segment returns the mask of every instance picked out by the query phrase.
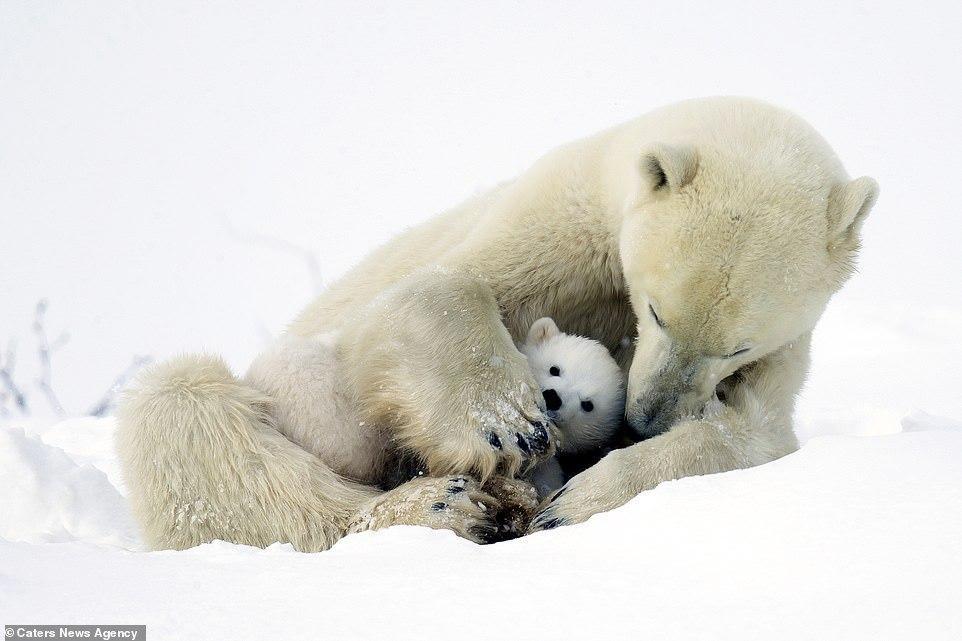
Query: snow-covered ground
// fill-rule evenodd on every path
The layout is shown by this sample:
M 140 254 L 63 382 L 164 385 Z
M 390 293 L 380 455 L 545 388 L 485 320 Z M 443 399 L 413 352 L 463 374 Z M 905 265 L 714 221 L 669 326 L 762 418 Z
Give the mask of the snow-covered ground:
M 0 356 L 15 338 L 16 375 L 30 401 L 31 417 L 0 408 L 0 623 L 147 623 L 149 638 L 454 638 L 953 639 L 962 637 L 962 340 L 962 225 L 957 190 L 962 133 L 961 4 L 945 0 L 914 7 L 901 2 L 712 2 L 338 3 L 136 2 L 50 3 L 13 0 L 0 4 Z M 316 286 L 306 256 L 314 255 L 326 283 L 391 235 L 524 168 L 547 149 L 676 99 L 725 93 L 754 95 L 799 111 L 827 136 L 852 174 L 877 177 L 883 193 L 866 226 L 859 274 L 833 301 L 816 331 L 812 371 L 797 409 L 800 452 L 760 468 L 667 483 L 590 522 L 494 546 L 477 547 L 446 533 L 405 527 L 349 537 L 325 554 L 301 555 L 283 546 L 259 550 L 219 543 L 184 552 L 145 553 L 129 513 L 111 441 L 113 420 L 57 417 L 38 389 L 31 321 L 36 299 L 48 298 L 50 338 L 67 329 L 71 340 L 54 354 L 53 384 L 69 415 L 87 410 L 136 353 L 163 358 L 183 350 L 212 350 L 240 370 L 306 301 Z
M 141 552 L 119 488 L 108 442 L 112 420 L 68 422 L 30 437 L 17 429 L 0 430 L 0 532 L 0 622 L 143 623 L 152 639 L 248 639 L 281 638 L 360 639 L 540 638 L 601 639 L 958 639 L 962 633 L 962 423 L 918 414 L 903 421 L 905 432 L 877 437 L 829 436 L 812 439 L 796 454 L 758 468 L 670 482 L 588 522 L 492 546 L 479 547 L 445 532 L 405 527 L 347 537 L 326 553 L 301 554 L 282 544 L 263 550 L 217 542 L 182 552 Z
M 924 389 L 925 368 L 941 351 L 962 360 L 951 319 L 930 318 L 917 332 L 908 317 L 848 312 L 853 316 L 827 324 L 818 337 L 817 363 L 797 415 L 802 450 L 761 468 L 670 482 L 586 523 L 492 546 L 478 547 L 448 533 L 407 527 L 352 536 L 322 554 L 299 554 L 283 544 L 261 550 L 219 542 L 184 552 L 145 552 L 124 497 L 123 481 L 112 445 L 114 419 L 77 418 L 56 423 L 19 421 L 0 428 L 0 622 L 143 623 L 153 639 L 331 638 L 336 639 L 560 638 L 765 639 L 956 639 L 962 634 L 962 420 L 953 408 L 960 382 L 957 370 L 943 371 L 936 389 Z M 836 390 L 840 371 L 859 378 Z M 880 354 L 879 340 L 891 347 Z

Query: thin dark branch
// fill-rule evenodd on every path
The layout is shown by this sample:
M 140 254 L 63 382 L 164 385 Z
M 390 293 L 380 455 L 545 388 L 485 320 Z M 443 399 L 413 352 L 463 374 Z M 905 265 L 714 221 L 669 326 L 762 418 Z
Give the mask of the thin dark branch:
M 12 338 L 8 343 L 5 353 L 0 361 L 0 381 L 3 385 L 5 391 L 0 392 L 0 415 L 9 416 L 9 411 L 7 407 L 8 400 L 12 399 L 14 405 L 21 414 L 25 415 L 29 413 L 29 408 L 26 396 L 16 383 L 14 377 L 16 362 L 16 343 Z
M 138 355 L 134 357 L 126 369 L 116 377 L 110 386 L 101 398 L 88 413 L 88 415 L 98 417 L 105 416 L 108 412 L 114 408 L 118 394 L 127 384 L 132 377 L 141 369 L 153 361 L 151 356 Z
M 63 416 L 65 412 L 63 407 L 53 388 L 52 379 L 52 368 L 51 357 L 53 352 L 62 347 L 69 341 L 69 335 L 64 332 L 52 343 L 48 339 L 45 324 L 45 316 L 49 302 L 45 299 L 40 299 L 36 306 L 33 327 L 38 343 L 38 355 L 41 367 L 41 375 L 37 382 L 52 409 L 59 415 Z
M 55 390 L 53 379 L 52 354 L 69 342 L 70 338 L 66 332 L 62 333 L 52 342 L 48 337 L 46 323 L 46 313 L 49 307 L 47 299 L 42 299 L 37 302 L 32 326 L 37 342 L 37 351 L 40 368 L 40 375 L 36 382 L 51 407 L 58 416 L 65 416 L 66 412 Z M 11 414 L 9 406 L 11 400 L 21 415 L 30 415 L 30 409 L 26 395 L 17 384 L 15 376 L 16 355 L 15 342 L 11 339 L 4 354 L 0 355 L 0 416 L 7 417 Z M 153 360 L 152 356 L 138 355 L 133 358 L 124 371 L 117 376 L 103 395 L 91 409 L 88 415 L 100 417 L 105 415 L 114 408 L 118 394 L 139 370 Z

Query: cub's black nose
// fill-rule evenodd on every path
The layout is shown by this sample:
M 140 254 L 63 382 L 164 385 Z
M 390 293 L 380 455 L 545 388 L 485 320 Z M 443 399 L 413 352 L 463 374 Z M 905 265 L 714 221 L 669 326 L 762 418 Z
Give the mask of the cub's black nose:
M 562 401 L 560 397 L 554 389 L 543 390 L 543 396 L 545 400 L 548 411 L 556 411 L 562 407 Z

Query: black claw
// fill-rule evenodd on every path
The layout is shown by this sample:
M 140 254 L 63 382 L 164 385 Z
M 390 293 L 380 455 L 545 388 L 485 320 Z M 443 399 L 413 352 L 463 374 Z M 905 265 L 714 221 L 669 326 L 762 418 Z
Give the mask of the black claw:
M 447 504 L 443 502 L 437 502 L 433 504 L 432 503 L 431 509 L 435 511 L 439 511 L 443 510 L 447 508 Z
M 541 526 L 541 528 L 546 530 L 549 529 L 553 529 L 559 526 L 564 524 L 563 519 L 558 518 L 554 518 L 544 522 Z
M 501 450 L 503 447 L 500 439 L 495 433 L 490 433 L 488 436 L 488 442 L 496 449 Z
M 534 435 L 532 439 L 534 447 L 538 452 L 546 451 L 549 446 L 548 432 L 543 425 L 539 424 L 534 431 Z
M 558 520 L 553 516 L 551 508 L 546 508 L 534 518 L 531 524 L 531 527 L 538 528 L 542 528 L 548 521 L 553 520 Z
M 461 493 L 465 490 L 464 486 L 455 485 L 450 487 L 449 486 L 448 493 L 453 494 Z
M 496 527 L 490 526 L 474 526 L 469 529 L 469 533 L 483 544 L 489 544 L 501 540 Z
M 549 503 L 553 503 L 555 501 L 567 490 L 567 486 L 564 486 L 555 493 L 549 501 Z
M 526 454 L 530 454 L 531 448 L 527 441 L 520 433 L 516 433 L 516 438 L 518 447 Z
M 497 533 L 495 542 L 501 542 L 520 538 L 525 533 L 519 532 L 515 524 L 500 523 L 497 529 Z

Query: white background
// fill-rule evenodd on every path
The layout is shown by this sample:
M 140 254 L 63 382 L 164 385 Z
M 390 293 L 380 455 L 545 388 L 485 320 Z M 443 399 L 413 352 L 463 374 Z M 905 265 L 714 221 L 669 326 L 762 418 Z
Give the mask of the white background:
M 50 299 L 49 331 L 70 330 L 71 342 L 55 355 L 55 383 L 69 411 L 83 412 L 137 352 L 161 357 L 202 348 L 224 354 L 238 370 L 309 300 L 313 286 L 302 258 L 251 236 L 284 239 L 316 252 L 327 283 L 392 234 L 520 171 L 555 146 L 677 99 L 714 94 L 750 94 L 796 110 L 827 136 L 853 176 L 868 174 L 880 181 L 882 196 L 866 227 L 860 274 L 834 302 L 818 333 L 814 372 L 800 411 L 803 432 L 893 430 L 892 420 L 915 408 L 959 417 L 960 349 L 955 345 L 961 317 L 959 180 L 962 134 L 959 73 L 961 12 L 959 3 L 717 2 L 603 3 L 357 3 L 113 2 L 79 3 L 8 1 L 0 4 L 0 341 L 19 337 L 20 371 L 37 407 L 44 402 L 31 385 L 34 356 L 30 322 L 37 298 Z

